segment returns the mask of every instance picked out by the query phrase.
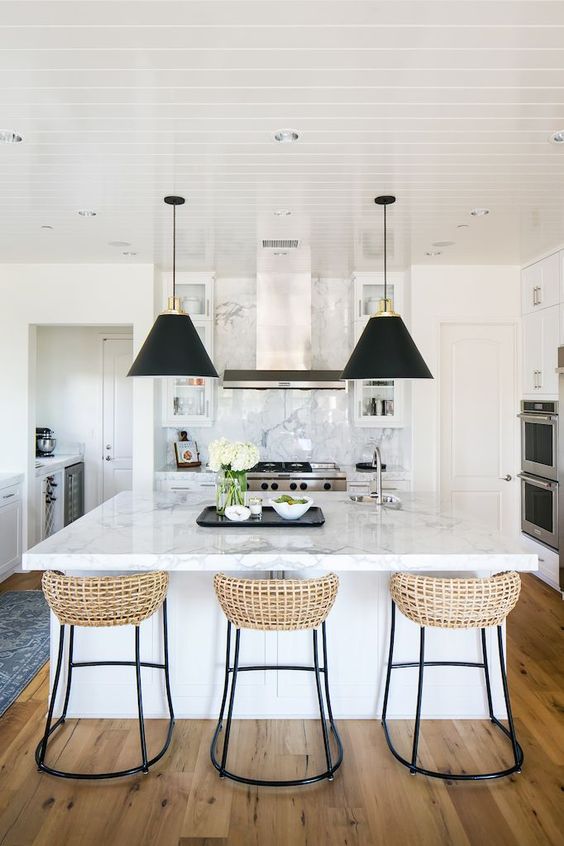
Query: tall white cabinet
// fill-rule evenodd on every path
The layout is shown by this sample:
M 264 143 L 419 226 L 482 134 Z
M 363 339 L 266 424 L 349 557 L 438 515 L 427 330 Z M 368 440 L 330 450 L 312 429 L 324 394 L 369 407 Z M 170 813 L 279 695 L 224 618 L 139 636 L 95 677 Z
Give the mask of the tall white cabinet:
M 562 270 L 563 253 L 556 253 L 523 269 L 521 278 L 522 286 L 522 372 L 523 376 L 522 393 L 524 399 L 534 399 L 540 397 L 547 399 L 558 399 L 557 354 L 558 345 L 562 343 L 564 307 L 564 296 Z

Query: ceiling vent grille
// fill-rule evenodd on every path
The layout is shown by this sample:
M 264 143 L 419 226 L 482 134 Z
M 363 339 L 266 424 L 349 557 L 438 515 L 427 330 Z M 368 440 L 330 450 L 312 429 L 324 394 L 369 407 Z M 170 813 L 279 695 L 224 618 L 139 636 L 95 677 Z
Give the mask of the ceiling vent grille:
M 262 247 L 268 249 L 294 249 L 298 248 L 299 242 L 297 239 L 262 239 Z

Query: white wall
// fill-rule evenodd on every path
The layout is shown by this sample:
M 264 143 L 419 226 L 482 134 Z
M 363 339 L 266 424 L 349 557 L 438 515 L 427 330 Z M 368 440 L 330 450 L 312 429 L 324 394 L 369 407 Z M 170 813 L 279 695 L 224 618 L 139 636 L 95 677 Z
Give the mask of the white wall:
M 85 510 L 89 511 L 100 503 L 101 488 L 101 456 L 100 445 L 102 414 L 101 398 L 102 378 L 102 338 L 110 334 L 132 334 L 132 326 L 116 327 L 52 327 L 40 326 L 37 330 L 36 342 L 37 354 L 36 385 L 36 425 L 49 427 L 55 430 L 57 441 L 56 452 L 73 452 L 77 443 L 84 444 L 85 482 Z
M 27 482 L 33 476 L 35 447 L 34 443 L 36 380 L 34 369 L 35 325 L 75 324 L 80 325 L 133 325 L 134 351 L 138 350 L 154 320 L 154 289 L 153 266 L 140 264 L 127 266 L 112 264 L 81 265 L 71 264 L 1 264 L 0 269 L 0 426 L 0 469 L 4 471 L 25 472 Z M 138 379 L 134 381 L 133 460 L 133 487 L 137 490 L 151 490 L 153 485 L 153 438 L 154 416 L 152 379 Z M 24 540 L 27 536 L 27 513 L 24 517 Z
M 440 337 L 440 322 L 464 321 L 469 322 L 520 321 L 520 268 L 516 266 L 484 265 L 454 265 L 450 266 L 411 266 L 411 312 L 410 331 L 433 375 L 433 380 L 414 380 L 412 386 L 413 410 L 413 483 L 416 490 L 438 490 L 440 474 L 439 461 L 440 427 L 439 409 L 440 391 L 439 377 Z

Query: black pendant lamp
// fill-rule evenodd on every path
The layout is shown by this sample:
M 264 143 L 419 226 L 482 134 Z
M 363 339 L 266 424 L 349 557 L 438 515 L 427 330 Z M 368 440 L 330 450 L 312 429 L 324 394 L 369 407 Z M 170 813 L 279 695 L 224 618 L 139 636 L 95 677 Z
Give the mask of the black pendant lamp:
M 376 204 L 383 206 L 384 212 L 384 298 L 380 302 L 380 310 L 371 316 L 344 369 L 340 378 L 344 380 L 389 379 L 412 379 L 433 378 L 400 315 L 394 311 L 392 302 L 387 295 L 387 227 L 386 212 L 387 206 L 395 202 L 395 196 L 380 196 L 374 199 Z
M 173 229 L 172 296 L 168 300 L 168 308 L 157 316 L 154 324 L 129 371 L 127 376 L 196 377 L 218 377 L 218 374 L 189 315 L 184 312 L 176 295 L 175 267 L 176 263 L 176 207 L 185 203 L 185 198 L 177 196 L 166 196 L 164 202 L 173 207 Z

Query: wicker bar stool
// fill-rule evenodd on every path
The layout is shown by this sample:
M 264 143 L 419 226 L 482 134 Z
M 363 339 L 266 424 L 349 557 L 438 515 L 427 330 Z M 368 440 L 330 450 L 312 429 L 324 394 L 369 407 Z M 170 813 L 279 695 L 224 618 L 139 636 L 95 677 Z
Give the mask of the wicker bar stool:
M 390 590 L 392 600 L 390 642 L 382 717 L 382 723 L 388 745 L 393 755 L 414 774 L 418 773 L 437 778 L 453 780 L 472 780 L 495 779 L 521 771 L 524 757 L 522 749 L 517 741 L 512 714 L 504 659 L 502 623 L 517 603 L 522 585 L 517 572 L 506 572 L 487 578 L 438 578 L 405 573 L 396 573 L 391 577 Z M 424 669 L 430 666 L 483 667 L 490 721 L 510 740 L 515 764 L 503 770 L 486 773 L 457 773 L 433 771 L 417 765 Z M 390 737 L 386 719 L 392 669 L 419 667 L 416 711 L 411 761 L 407 760 L 396 751 Z M 454 629 L 481 629 L 482 662 L 448 661 L 425 661 L 425 630 L 427 626 Z M 396 605 L 403 615 L 420 626 L 419 662 L 393 663 Z M 500 666 L 508 728 L 494 715 L 485 629 L 496 625 Z
M 151 572 L 127 576 L 93 577 L 72 577 L 48 570 L 42 577 L 42 588 L 49 606 L 60 622 L 58 653 L 52 693 L 43 738 L 36 748 L 35 757 L 38 769 L 58 777 L 80 779 L 103 779 L 127 776 L 141 772 L 146 773 L 165 753 L 171 741 L 175 721 L 170 688 L 166 597 L 169 583 L 168 572 Z M 62 771 L 45 764 L 49 737 L 65 722 L 70 698 L 73 672 L 76 668 L 100 666 L 135 667 L 140 740 L 142 763 L 126 770 L 91 774 Z M 74 661 L 74 626 L 99 628 L 132 625 L 135 629 L 135 661 Z M 169 723 L 165 744 L 156 756 L 148 758 L 143 711 L 141 667 L 149 667 L 163 670 L 169 714 Z M 164 663 L 145 662 L 140 659 L 140 623 L 153 615 L 163 605 L 163 639 Z M 66 688 L 61 716 L 52 724 L 63 659 L 66 625 L 70 628 Z
M 339 583 L 336 575 L 329 574 L 320 578 L 301 580 L 278 580 L 235 578 L 216 573 L 214 586 L 220 605 L 227 618 L 227 635 L 225 681 L 219 717 L 210 748 L 211 760 L 219 775 L 241 783 L 252 785 L 282 787 L 306 785 L 326 779 L 331 781 L 343 758 L 342 743 L 334 721 L 329 691 L 326 628 L 325 621 L 335 601 Z M 314 672 L 327 767 L 325 771 L 302 779 L 282 780 L 255 779 L 237 774 L 227 769 L 227 761 L 237 679 L 239 673 L 256 670 L 288 670 Z M 281 631 L 312 630 L 313 650 L 313 666 L 281 665 L 263 665 L 239 666 L 241 628 L 268 631 Z M 229 693 L 229 700 L 222 752 L 219 761 L 217 747 Z M 321 630 L 323 665 L 320 667 L 318 633 L 319 626 Z M 329 727 L 328 731 L 323 697 L 321 677 L 323 677 Z M 331 749 L 330 731 L 333 735 L 337 754 L 334 761 Z M 234 658 L 231 664 L 232 627 L 235 627 Z

